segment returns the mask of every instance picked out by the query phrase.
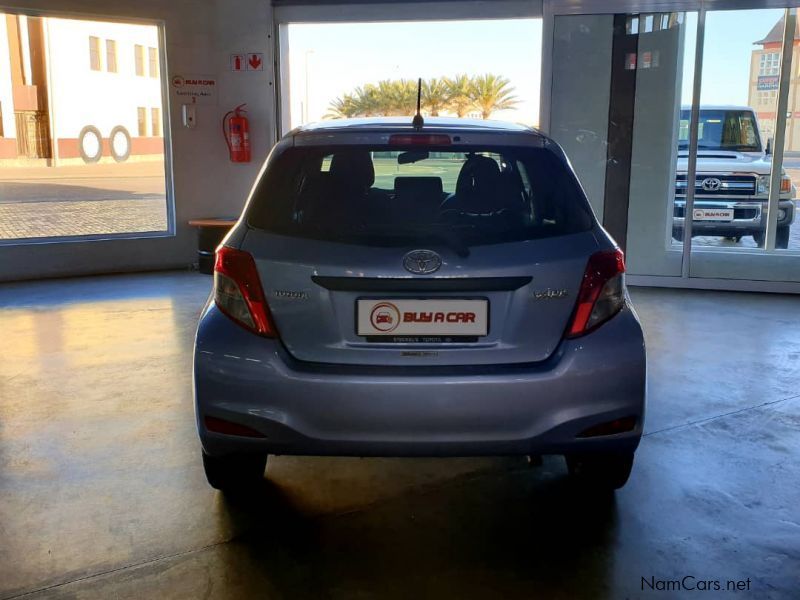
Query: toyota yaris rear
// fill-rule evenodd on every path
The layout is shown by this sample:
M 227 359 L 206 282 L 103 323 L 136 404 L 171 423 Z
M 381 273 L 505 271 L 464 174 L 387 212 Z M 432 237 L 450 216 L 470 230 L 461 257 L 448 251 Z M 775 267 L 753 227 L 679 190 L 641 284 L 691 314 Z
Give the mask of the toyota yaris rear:
M 273 149 L 253 189 L 240 221 L 217 251 L 213 292 L 200 320 L 196 339 L 194 377 L 197 422 L 208 481 L 223 490 L 262 478 L 267 454 L 349 455 L 362 456 L 566 455 L 570 473 L 583 481 L 612 489 L 626 482 L 643 427 L 646 369 L 642 331 L 625 289 L 623 254 L 597 222 L 578 182 L 560 148 L 545 136 L 523 127 L 439 120 L 418 131 L 399 121 L 334 122 L 291 132 Z

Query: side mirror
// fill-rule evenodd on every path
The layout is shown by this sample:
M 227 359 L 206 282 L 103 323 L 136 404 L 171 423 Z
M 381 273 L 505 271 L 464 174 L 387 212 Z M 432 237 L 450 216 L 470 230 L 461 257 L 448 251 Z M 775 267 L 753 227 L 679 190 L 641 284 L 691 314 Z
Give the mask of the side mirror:
M 765 155 L 772 155 L 773 137 L 769 137 L 767 141 L 765 152 Z

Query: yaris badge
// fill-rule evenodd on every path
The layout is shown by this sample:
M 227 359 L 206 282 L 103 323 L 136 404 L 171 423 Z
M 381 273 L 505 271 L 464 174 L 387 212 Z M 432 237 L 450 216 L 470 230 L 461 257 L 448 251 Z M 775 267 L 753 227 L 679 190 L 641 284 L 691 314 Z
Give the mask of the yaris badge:
M 435 272 L 441 267 L 442 263 L 441 257 L 435 252 L 427 250 L 415 250 L 406 254 L 403 259 L 403 265 L 406 270 L 415 274 L 427 274 Z

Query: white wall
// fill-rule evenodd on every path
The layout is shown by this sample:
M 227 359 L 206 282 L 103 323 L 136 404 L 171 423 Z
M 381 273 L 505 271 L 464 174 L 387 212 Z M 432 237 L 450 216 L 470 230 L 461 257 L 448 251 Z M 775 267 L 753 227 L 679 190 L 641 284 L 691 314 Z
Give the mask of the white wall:
M 218 106 L 198 106 L 196 130 L 181 127 L 180 106 L 170 105 L 174 172 L 176 235 L 171 237 L 48 244 L 0 246 L 0 280 L 179 267 L 186 267 L 196 259 L 196 233 L 186 222 L 192 218 L 238 214 L 260 166 L 273 142 L 274 126 L 271 7 L 268 0 L 210 0 L 203 2 L 192 0 L 70 0 L 15 0 L 14 5 L 21 10 L 41 11 L 50 10 L 63 16 L 67 5 L 71 16 L 164 20 L 168 66 L 162 76 L 169 80 L 171 74 L 209 74 L 218 76 Z M 228 160 L 226 147 L 220 131 L 220 121 L 226 111 L 243 102 L 249 103 L 254 161 L 249 164 L 233 164 Z M 233 74 L 227 70 L 231 51 L 265 52 L 265 71 Z

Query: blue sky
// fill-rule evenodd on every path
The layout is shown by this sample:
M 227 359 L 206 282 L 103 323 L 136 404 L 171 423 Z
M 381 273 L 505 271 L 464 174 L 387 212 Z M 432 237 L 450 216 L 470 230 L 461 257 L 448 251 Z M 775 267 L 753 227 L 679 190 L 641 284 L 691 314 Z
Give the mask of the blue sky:
M 535 19 L 510 20 L 391 23 L 296 24 L 289 26 L 289 38 L 293 120 L 297 123 L 305 97 L 306 63 L 308 67 L 308 111 L 310 120 L 317 120 L 323 116 L 331 99 L 364 84 L 382 79 L 443 76 L 464 72 L 472 74 L 491 72 L 510 78 L 520 102 L 517 110 L 496 113 L 497 118 L 536 124 L 538 119 L 541 66 L 541 20 Z M 744 11 L 716 11 L 707 14 L 702 102 L 718 104 L 747 104 L 750 59 L 754 41 L 766 35 L 783 13 L 782 8 Z M 696 13 L 687 13 L 685 65 L 682 92 L 683 102 L 690 103 L 696 29 Z
M 760 9 L 742 11 L 714 11 L 707 13 L 706 23 L 703 77 L 701 88 L 701 103 L 710 104 L 735 104 L 746 105 L 748 100 L 748 83 L 751 53 L 760 46 L 753 45 L 754 41 L 764 38 L 783 14 L 783 9 Z M 682 102 L 690 105 L 692 97 L 692 84 L 697 22 L 696 13 L 687 13 L 686 43 L 684 58 L 684 82 L 682 88 Z

